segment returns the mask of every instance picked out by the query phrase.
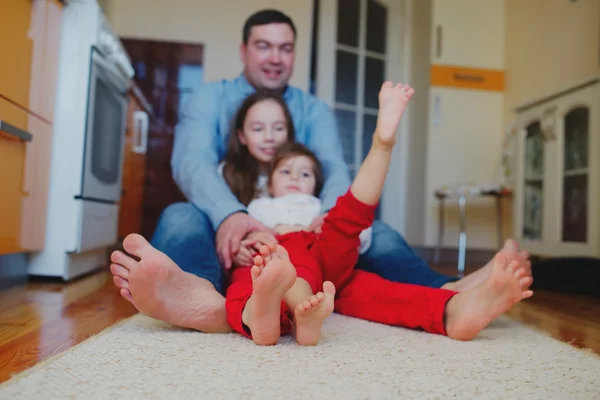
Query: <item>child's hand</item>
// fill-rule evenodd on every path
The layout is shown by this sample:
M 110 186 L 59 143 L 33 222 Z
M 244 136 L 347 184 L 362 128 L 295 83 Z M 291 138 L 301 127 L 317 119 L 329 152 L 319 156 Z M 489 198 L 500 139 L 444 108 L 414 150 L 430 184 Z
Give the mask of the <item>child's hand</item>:
M 239 251 L 235 254 L 233 262 L 234 262 L 234 265 L 241 266 L 252 266 L 254 262 L 253 259 L 257 252 L 254 248 L 255 241 L 243 240 L 240 244 Z
M 259 231 L 270 231 L 270 229 L 255 219 L 243 212 L 236 212 L 225 219 L 218 228 L 216 234 L 216 247 L 217 253 L 222 264 L 226 270 L 230 269 L 232 265 L 233 259 L 238 252 L 241 241 L 247 233 Z
M 325 219 L 329 213 L 325 213 L 321 215 L 316 217 L 308 228 L 308 231 L 313 232 L 317 234 L 321 233 L 321 229 Z
M 255 231 L 247 234 L 244 239 L 245 240 L 253 241 L 258 243 L 258 245 L 254 246 L 256 249 L 258 251 L 262 245 L 267 245 L 271 243 L 276 244 L 277 242 L 274 236 L 270 232 L 262 231 Z
M 277 241 L 273 235 L 269 232 L 255 232 L 257 231 L 248 233 L 240 243 L 239 249 L 234 256 L 234 264 L 238 266 L 252 266 L 254 263 L 254 258 L 259 252 L 261 245 L 268 245 L 271 243 L 277 243 Z

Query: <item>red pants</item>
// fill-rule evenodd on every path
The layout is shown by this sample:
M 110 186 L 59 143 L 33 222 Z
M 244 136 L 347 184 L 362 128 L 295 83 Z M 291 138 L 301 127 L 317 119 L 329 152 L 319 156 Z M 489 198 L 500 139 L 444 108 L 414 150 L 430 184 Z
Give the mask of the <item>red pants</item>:
M 318 262 L 308 254 L 308 250 L 309 240 L 313 234 L 305 232 L 295 232 L 277 236 L 278 243 L 288 251 L 291 263 L 295 266 L 298 278 L 303 278 L 308 282 L 312 289 L 313 293 L 320 291 L 323 282 L 321 268 Z M 251 267 L 247 266 L 240 267 L 236 266 L 233 270 L 231 277 L 231 282 L 226 293 L 226 306 L 228 321 L 232 329 L 251 339 L 251 334 L 249 330 L 242 322 L 242 312 L 253 290 L 251 274 Z M 280 323 L 281 335 L 285 335 L 291 332 L 291 326 L 290 319 L 292 316 L 286 305 L 283 301 L 281 302 Z
M 360 242 L 359 234 L 373 224 L 375 207 L 360 203 L 349 190 L 330 211 L 323 225 L 321 233 L 317 235 L 309 232 L 297 232 L 279 236 L 278 241 L 288 252 L 291 260 L 298 272 L 298 276 L 307 280 L 315 293 L 321 289 L 322 281 L 329 280 L 333 282 L 336 288 L 335 311 L 341 314 L 380 323 L 410 328 L 420 328 L 428 332 L 445 335 L 444 318 L 445 304 L 456 292 L 388 281 L 375 274 L 355 269 L 359 254 L 358 250 Z M 240 267 L 233 271 L 231 284 L 228 289 L 226 305 L 229 323 L 233 329 L 250 338 L 251 333 L 244 329 L 242 322 L 242 311 L 252 292 L 252 283 L 249 267 Z M 289 310 L 282 301 L 281 314 L 281 335 L 287 334 L 291 330 Z

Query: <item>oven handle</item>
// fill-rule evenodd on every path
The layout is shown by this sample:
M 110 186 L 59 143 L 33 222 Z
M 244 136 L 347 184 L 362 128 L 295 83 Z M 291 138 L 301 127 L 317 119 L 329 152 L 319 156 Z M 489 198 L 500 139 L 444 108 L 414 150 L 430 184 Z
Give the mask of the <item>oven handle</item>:
M 105 79 L 102 79 L 110 85 L 124 97 L 126 97 L 127 92 L 132 84 L 132 80 L 125 76 L 114 63 L 112 63 L 101 54 L 97 48 L 92 47 L 91 61 L 94 65 L 95 75 Z
M 133 114 L 133 127 L 132 150 L 135 153 L 142 154 L 146 154 L 147 150 L 147 145 L 149 122 L 148 114 L 143 111 L 135 111 Z
M 26 142 L 32 141 L 33 136 L 30 133 L 16 127 L 0 119 L 0 131 Z

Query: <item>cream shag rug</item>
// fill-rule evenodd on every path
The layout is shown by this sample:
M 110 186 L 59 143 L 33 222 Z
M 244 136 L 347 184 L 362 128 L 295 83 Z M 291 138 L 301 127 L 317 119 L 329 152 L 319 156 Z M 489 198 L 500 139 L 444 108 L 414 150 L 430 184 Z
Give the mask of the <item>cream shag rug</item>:
M 235 399 L 242 398 L 279 399 L 438 399 L 442 398 L 537 399 L 600 399 L 600 358 L 590 352 L 579 350 L 523 326 L 505 317 L 500 317 L 473 342 L 459 342 L 437 335 L 381 325 L 334 314 L 325 324 L 321 343 L 315 347 L 298 347 L 289 336 L 282 338 L 276 347 L 257 347 L 249 340 L 236 334 L 214 335 L 180 330 L 140 315 L 135 316 L 63 353 L 52 358 L 0 385 L 0 399 L 106 398 L 133 399 Z

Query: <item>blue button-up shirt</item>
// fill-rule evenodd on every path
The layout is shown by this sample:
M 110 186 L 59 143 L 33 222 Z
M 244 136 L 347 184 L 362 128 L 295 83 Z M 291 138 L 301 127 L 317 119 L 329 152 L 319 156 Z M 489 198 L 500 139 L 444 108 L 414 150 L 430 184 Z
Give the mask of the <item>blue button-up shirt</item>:
M 223 80 L 201 84 L 184 105 L 179 123 L 176 128 L 173 152 L 171 162 L 174 179 L 188 200 L 207 213 L 215 229 L 231 214 L 239 211 L 246 212 L 245 206 L 239 202 L 218 172 L 218 165 L 225 155 L 233 118 L 244 99 L 255 91 L 242 74 L 233 80 Z M 338 197 L 347 191 L 351 183 L 348 167 L 343 158 L 343 153 L 334 115 L 326 103 L 312 95 L 292 86 L 287 86 L 283 96 L 293 119 L 297 141 L 305 145 L 314 152 L 323 165 L 325 178 L 325 183 L 320 196 L 323 204 L 323 211 L 332 208 Z

